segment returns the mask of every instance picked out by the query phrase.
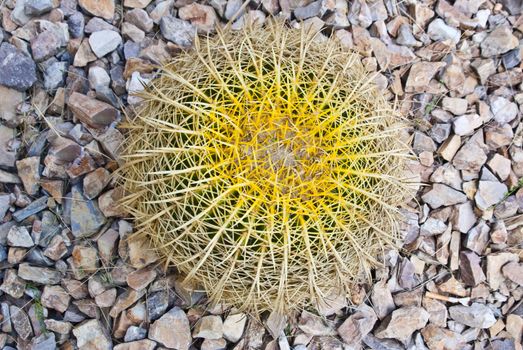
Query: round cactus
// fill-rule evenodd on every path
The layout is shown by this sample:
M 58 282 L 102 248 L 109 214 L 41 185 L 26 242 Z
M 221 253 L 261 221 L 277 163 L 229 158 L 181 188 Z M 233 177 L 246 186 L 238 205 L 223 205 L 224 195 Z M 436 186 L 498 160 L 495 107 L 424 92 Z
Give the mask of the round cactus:
M 409 147 L 402 140 L 404 126 L 362 65 L 359 56 L 342 49 L 337 43 L 309 30 L 290 29 L 280 22 L 272 22 L 263 27 L 251 27 L 240 32 L 220 29 L 215 36 L 196 40 L 194 48 L 180 54 L 163 67 L 141 96 L 143 102 L 134 119 L 129 122 L 122 179 L 127 195 L 122 204 L 134 216 L 138 234 L 146 236 L 168 265 L 174 266 L 191 282 L 203 287 L 211 299 L 252 311 L 273 310 L 284 312 L 311 304 L 318 307 L 333 290 L 346 291 L 378 264 L 380 254 L 397 243 L 401 216 L 397 208 L 412 195 L 412 188 L 405 176 L 406 163 L 410 155 Z

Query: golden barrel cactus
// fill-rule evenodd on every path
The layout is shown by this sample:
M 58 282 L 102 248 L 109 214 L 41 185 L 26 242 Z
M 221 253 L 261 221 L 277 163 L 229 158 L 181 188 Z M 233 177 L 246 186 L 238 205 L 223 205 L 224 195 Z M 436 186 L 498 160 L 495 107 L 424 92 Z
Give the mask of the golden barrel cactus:
M 127 195 L 122 203 L 135 220 L 137 234 L 146 236 L 168 265 L 176 267 L 191 282 L 203 287 L 212 301 L 218 301 L 251 311 L 274 310 L 284 312 L 311 304 L 318 307 L 332 290 L 348 291 L 351 284 L 370 274 L 370 269 L 378 264 L 380 254 L 397 243 L 400 215 L 397 208 L 412 195 L 412 188 L 405 177 L 405 166 L 411 152 L 400 136 L 404 126 L 362 65 L 358 56 L 343 49 L 332 40 L 320 40 L 315 32 L 288 28 L 280 22 L 272 22 L 262 27 L 254 26 L 239 32 L 219 29 L 216 35 L 196 40 L 194 48 L 178 55 L 160 69 L 159 76 L 150 83 L 142 95 L 143 102 L 134 119 L 129 122 L 122 179 Z

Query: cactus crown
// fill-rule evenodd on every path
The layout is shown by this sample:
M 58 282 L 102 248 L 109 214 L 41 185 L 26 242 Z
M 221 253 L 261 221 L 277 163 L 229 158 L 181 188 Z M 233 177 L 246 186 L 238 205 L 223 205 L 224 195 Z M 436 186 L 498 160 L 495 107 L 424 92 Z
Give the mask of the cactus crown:
M 196 41 L 194 49 L 181 54 L 162 67 L 159 77 L 151 82 L 142 96 L 145 100 L 136 118 L 131 122 L 125 147 L 126 163 L 121 174 L 128 194 L 123 203 L 135 220 L 139 234 L 146 235 L 168 264 L 176 266 L 186 277 L 204 287 L 210 298 L 252 311 L 273 310 L 284 312 L 309 304 L 320 305 L 333 288 L 344 291 L 378 264 L 378 256 L 385 248 L 394 246 L 398 233 L 399 214 L 397 209 L 413 192 L 404 177 L 405 163 L 410 154 L 400 135 L 402 128 L 393 109 L 374 85 L 356 55 L 343 50 L 331 40 L 319 40 L 312 30 L 293 30 L 276 21 L 262 28 L 250 27 L 242 32 L 218 31 L 216 36 Z

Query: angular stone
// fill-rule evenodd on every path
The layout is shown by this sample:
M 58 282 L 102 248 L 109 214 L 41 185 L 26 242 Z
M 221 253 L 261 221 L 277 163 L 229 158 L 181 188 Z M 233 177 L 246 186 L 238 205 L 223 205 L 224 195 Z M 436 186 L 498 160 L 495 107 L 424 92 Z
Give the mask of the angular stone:
M 512 34 L 512 31 L 510 27 L 502 25 L 494 29 L 481 43 L 481 55 L 486 58 L 502 54 L 511 50 L 517 47 L 519 43 L 518 38 Z
M 136 291 L 128 288 L 125 292 L 119 295 L 115 303 L 111 309 L 109 313 L 111 317 L 116 318 L 120 313 L 122 311 L 127 309 L 144 295 L 146 291 L 142 290 Z
M 486 278 L 480 264 L 481 261 L 478 255 L 471 251 L 462 251 L 460 254 L 460 266 L 461 278 L 466 285 L 473 287 L 486 280 Z
M 523 286 L 523 264 L 522 264 L 515 262 L 510 262 L 505 265 L 502 268 L 503 275 L 510 280 L 516 283 L 521 286 Z
M 453 124 L 453 128 L 456 135 L 462 136 L 469 135 L 473 133 L 475 129 L 479 128 L 483 123 L 482 118 L 477 114 L 469 114 L 463 115 L 458 117 L 454 119 Z
M 124 191 L 123 187 L 118 187 L 106 192 L 99 197 L 98 200 L 99 207 L 105 217 L 124 216 L 126 213 L 122 206 L 120 206 L 118 202 L 121 200 L 124 194 L 123 191 Z
M 14 305 L 11 305 L 10 308 L 11 323 L 12 323 L 14 329 L 20 338 L 24 340 L 28 340 L 33 334 L 33 332 L 29 318 L 25 312 L 20 308 Z
M 518 107 L 516 103 L 511 102 L 505 98 L 500 96 L 493 96 L 489 98 L 490 102 L 490 107 L 495 120 L 501 125 L 510 122 L 515 119 L 518 113 Z
M 152 350 L 156 349 L 156 342 L 147 339 L 143 339 L 143 340 L 134 341 L 120 344 L 116 345 L 113 349 L 114 350 Z
M 392 312 L 390 319 L 386 319 L 375 332 L 375 336 L 379 338 L 391 338 L 399 340 L 404 343 L 406 343 L 415 331 L 423 328 L 429 320 L 429 313 L 423 308 L 412 306 L 400 308 Z
M 96 128 L 100 128 L 109 125 L 119 117 L 119 112 L 112 106 L 106 103 L 76 92 L 73 92 L 68 101 L 68 105 L 78 119 L 89 126 Z
M 427 33 L 432 40 L 437 41 L 449 40 L 456 44 L 458 43 L 461 37 L 461 31 L 453 27 L 449 26 L 440 18 L 437 18 L 431 22 L 428 27 Z
M 438 151 L 442 158 L 450 162 L 457 153 L 461 145 L 461 137 L 458 135 L 453 135 L 448 138 L 445 141 L 440 147 Z
M 212 315 L 210 316 L 205 316 L 200 319 L 195 326 L 193 332 L 193 337 L 195 338 L 214 339 L 218 339 L 222 338 L 223 334 L 223 323 L 221 317 Z
M 67 25 L 61 23 L 57 24 L 49 25 L 46 30 L 37 35 L 35 38 L 31 40 L 31 48 L 33 59 L 37 62 L 41 62 L 46 60 L 59 53 L 62 47 L 66 46 L 69 40 L 69 34 L 67 30 Z
M 363 338 L 369 334 L 377 321 L 377 317 L 373 309 L 369 306 L 365 304 L 362 304 L 356 309 L 355 313 L 351 314 L 337 329 L 338 333 L 343 340 L 345 344 L 356 347 L 360 345 Z
M 239 341 L 243 334 L 245 326 L 247 320 L 247 316 L 242 313 L 238 313 L 234 314 L 229 314 L 223 323 L 223 334 L 224 338 L 231 342 L 235 343 Z
M 53 1 L 51 0 L 25 0 L 24 3 L 24 13 L 30 16 L 38 16 L 48 12 L 53 9 Z
M 150 0 L 124 0 L 124 6 L 134 8 L 144 8 L 152 1 Z
M 40 178 L 40 157 L 38 156 L 23 159 L 16 162 L 18 173 L 21 178 L 25 188 L 26 192 L 30 195 L 34 195 L 37 193 L 40 186 L 39 182 Z
M 442 100 L 442 108 L 450 112 L 455 115 L 461 115 L 466 113 L 468 107 L 468 103 L 466 99 L 448 97 L 444 97 Z
M 452 205 L 466 202 L 467 199 L 465 194 L 445 185 L 437 183 L 433 185 L 431 190 L 423 195 L 422 198 L 424 202 L 431 206 L 431 208 L 436 209 L 442 206 L 448 206 Z
M 181 20 L 171 16 L 166 16 L 161 18 L 160 23 L 160 29 L 163 36 L 168 40 L 182 47 L 188 47 L 192 46 L 193 41 L 196 34 L 196 28 L 188 22 Z
M 175 307 L 151 324 L 149 331 L 149 339 L 156 341 L 169 348 L 181 350 L 188 350 L 192 341 L 189 321 L 184 311 L 177 307 Z
M 505 196 L 508 191 L 508 189 L 506 185 L 500 182 L 494 181 L 479 181 L 478 191 L 476 192 L 475 199 L 477 207 L 482 210 L 486 210 L 496 204 L 500 202 Z
M 91 34 L 89 38 L 89 42 L 91 49 L 95 55 L 99 58 L 101 58 L 113 51 L 122 43 L 122 39 L 120 35 L 116 32 L 112 30 L 100 30 L 102 31 L 97 31 Z
M 105 224 L 106 218 L 100 210 L 96 201 L 88 200 L 83 194 L 78 186 L 73 186 L 72 191 L 71 220 L 71 229 L 74 236 L 78 238 L 92 235 L 98 232 L 101 227 Z
M 33 215 L 47 208 L 47 202 L 49 198 L 49 197 L 45 195 L 32 202 L 28 206 L 13 213 L 13 217 L 15 221 L 20 222 L 32 215 Z
M 152 19 L 150 18 L 148 13 L 144 10 L 137 8 L 126 12 L 125 17 L 126 20 L 145 32 L 149 32 L 153 29 L 154 23 Z
M 444 303 L 434 299 L 426 297 L 422 298 L 422 304 L 425 309 L 429 314 L 429 323 L 439 327 L 447 327 L 447 321 L 448 313 L 447 308 Z
M 98 262 L 98 257 L 97 250 L 93 247 L 75 245 L 72 252 L 72 260 L 76 269 L 80 269 L 84 272 L 89 273 L 95 273 L 97 270 L 99 265 Z
M 193 3 L 186 6 L 181 7 L 178 11 L 179 18 L 185 21 L 189 21 L 191 24 L 197 28 L 199 32 L 203 33 L 207 33 L 213 31 L 218 20 L 215 11 L 211 6 L 203 5 L 197 3 Z
M 0 44 L 0 85 L 15 89 L 19 91 L 24 91 L 30 88 L 35 82 L 37 78 L 36 75 L 36 64 L 32 59 L 24 54 L 14 46 L 6 42 Z
M 79 0 L 80 7 L 90 14 L 97 17 L 101 17 L 107 20 L 113 19 L 115 12 L 115 0 Z
M 420 93 L 425 91 L 428 86 L 430 81 L 434 76 L 441 68 L 445 66 L 445 63 L 441 62 L 418 62 L 413 64 L 410 71 L 406 84 L 405 91 L 408 92 L 413 92 Z
M 499 288 L 500 284 L 504 281 L 505 278 L 502 273 L 502 267 L 506 264 L 513 262 L 518 262 L 519 258 L 517 254 L 513 253 L 505 252 L 490 254 L 487 257 L 486 266 L 487 264 L 487 280 L 489 284 L 491 289 L 495 290 Z
M 452 163 L 456 169 L 461 170 L 465 170 L 473 172 L 479 172 L 482 166 L 487 160 L 487 156 L 485 152 L 485 145 L 481 143 L 474 139 L 475 135 L 465 143 L 452 159 Z
M 19 277 L 25 280 L 37 283 L 46 285 L 50 285 L 59 284 L 62 279 L 61 273 L 56 270 L 42 267 L 32 266 L 27 263 L 23 263 L 19 265 L 18 272 Z
M 41 298 L 42 306 L 53 309 L 63 314 L 67 309 L 71 298 L 67 292 L 63 288 L 59 286 L 45 286 Z
M 439 350 L 456 349 L 460 349 L 464 348 L 467 342 L 461 334 L 451 331 L 451 330 L 435 326 L 435 325 L 430 324 L 420 331 L 427 345 L 430 350 Z
M 449 308 L 449 312 L 452 319 L 460 323 L 470 327 L 479 328 L 485 329 L 491 327 L 496 321 L 493 311 L 488 307 L 483 304 L 474 303 L 470 306 L 458 305 L 452 306 Z
M 99 320 L 92 319 L 81 324 L 76 327 L 72 331 L 77 340 L 77 345 L 80 349 L 99 350 L 113 350 L 113 344 L 111 338 L 108 333 L 106 329 Z
M 0 290 L 9 295 L 17 299 L 21 298 L 24 294 L 25 289 L 26 285 L 25 281 L 21 279 L 17 276 L 16 270 L 12 269 L 8 269 L 5 273 L 1 287 L 0 285 Z
M 155 270 L 150 268 L 144 268 L 130 273 L 127 277 L 127 284 L 132 288 L 136 290 L 140 290 L 146 288 L 156 278 L 157 274 Z

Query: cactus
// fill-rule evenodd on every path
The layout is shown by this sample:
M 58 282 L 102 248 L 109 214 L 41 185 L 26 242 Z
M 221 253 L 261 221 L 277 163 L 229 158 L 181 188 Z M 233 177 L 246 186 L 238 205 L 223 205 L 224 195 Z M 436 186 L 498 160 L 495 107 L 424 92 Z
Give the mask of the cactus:
M 216 35 L 195 40 L 194 48 L 180 54 L 161 67 L 158 77 L 149 84 L 141 95 L 143 102 L 135 118 L 128 123 L 121 180 L 127 194 L 122 203 L 135 220 L 138 234 L 146 237 L 163 258 L 167 266 L 174 266 L 185 276 L 185 280 L 203 287 L 212 301 L 225 303 L 250 311 L 274 310 L 283 313 L 310 305 L 319 306 L 333 290 L 349 291 L 350 285 L 370 276 L 370 270 L 380 264 L 380 254 L 398 243 L 400 214 L 397 208 L 411 198 L 414 190 L 404 174 L 411 152 L 402 138 L 406 127 L 362 66 L 358 55 L 343 49 L 336 42 L 308 29 L 291 29 L 274 20 L 264 27 L 252 26 L 242 31 L 218 30 Z

